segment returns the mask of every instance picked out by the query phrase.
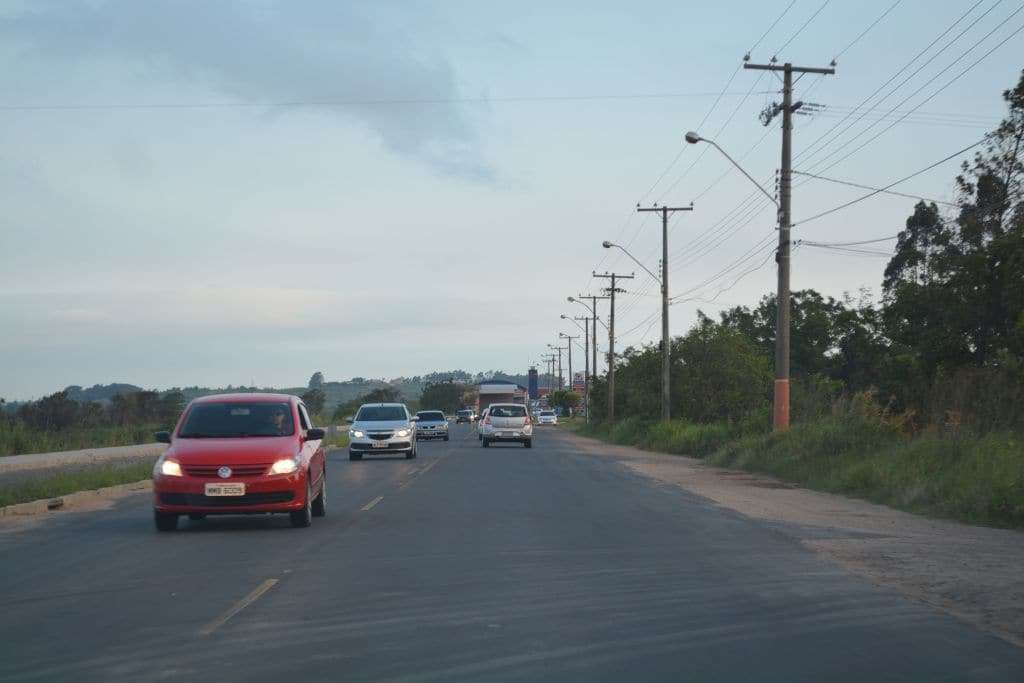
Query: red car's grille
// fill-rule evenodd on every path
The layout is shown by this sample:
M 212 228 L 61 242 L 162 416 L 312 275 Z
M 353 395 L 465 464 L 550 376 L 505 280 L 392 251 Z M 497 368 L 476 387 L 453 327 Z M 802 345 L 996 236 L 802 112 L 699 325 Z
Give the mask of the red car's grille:
M 242 465 L 229 465 L 231 472 L 230 478 L 258 477 L 264 475 L 268 469 L 269 465 L 255 464 L 244 464 Z M 219 478 L 218 471 L 221 465 L 184 465 L 183 468 L 186 474 L 190 476 L 204 478 Z

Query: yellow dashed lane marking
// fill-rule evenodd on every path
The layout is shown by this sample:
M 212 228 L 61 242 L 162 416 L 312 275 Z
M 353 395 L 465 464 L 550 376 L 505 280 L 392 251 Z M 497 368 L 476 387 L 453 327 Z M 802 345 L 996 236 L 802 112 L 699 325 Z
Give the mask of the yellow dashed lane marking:
M 365 505 L 360 509 L 363 511 L 368 511 L 371 509 L 383 500 L 383 496 L 379 496 L 374 499 Z
M 222 626 L 229 620 L 248 606 L 254 602 L 265 593 L 278 583 L 278 579 L 267 579 L 251 592 L 218 617 L 203 627 L 200 631 L 200 635 L 207 636 Z

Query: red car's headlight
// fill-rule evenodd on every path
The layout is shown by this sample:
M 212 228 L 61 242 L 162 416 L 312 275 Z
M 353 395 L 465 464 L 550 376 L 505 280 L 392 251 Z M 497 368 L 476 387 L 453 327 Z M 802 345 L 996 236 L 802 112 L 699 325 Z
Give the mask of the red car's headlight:
M 297 471 L 299 463 L 299 456 L 294 456 L 296 457 L 277 460 L 272 466 L 270 472 L 272 474 L 290 474 Z
M 184 476 L 180 465 L 177 461 L 161 458 L 156 463 L 154 469 L 154 475 L 173 476 Z

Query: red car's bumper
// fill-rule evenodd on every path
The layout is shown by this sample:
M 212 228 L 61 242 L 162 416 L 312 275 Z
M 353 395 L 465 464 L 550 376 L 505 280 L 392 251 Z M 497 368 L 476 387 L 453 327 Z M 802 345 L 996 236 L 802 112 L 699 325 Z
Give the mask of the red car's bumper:
M 210 483 L 225 483 L 224 479 L 184 476 L 180 477 L 162 476 L 155 478 L 153 483 L 154 507 L 158 512 L 169 513 L 236 514 L 274 512 L 288 512 L 302 509 L 305 504 L 306 478 L 305 473 L 300 472 L 290 475 L 281 475 L 227 480 L 233 483 L 245 483 L 245 493 L 241 496 L 205 496 L 205 484 Z

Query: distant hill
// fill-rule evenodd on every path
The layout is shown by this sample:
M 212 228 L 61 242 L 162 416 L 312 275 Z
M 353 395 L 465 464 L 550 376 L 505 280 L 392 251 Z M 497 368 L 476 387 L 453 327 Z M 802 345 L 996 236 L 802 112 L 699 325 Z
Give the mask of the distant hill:
M 97 384 L 87 388 L 75 385 L 68 386 L 64 390 L 70 399 L 81 402 L 108 402 L 115 396 L 119 394 L 128 394 L 144 390 L 142 388 L 135 385 L 124 383 L 114 383 L 103 385 Z

